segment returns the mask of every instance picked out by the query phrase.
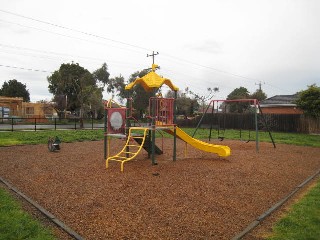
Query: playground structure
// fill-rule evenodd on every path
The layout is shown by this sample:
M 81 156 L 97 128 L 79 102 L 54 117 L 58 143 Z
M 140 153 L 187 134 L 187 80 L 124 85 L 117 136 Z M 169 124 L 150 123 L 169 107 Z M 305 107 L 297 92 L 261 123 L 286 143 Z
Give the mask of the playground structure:
M 105 107 L 105 121 L 104 154 L 106 161 L 106 169 L 109 165 L 109 161 L 116 161 L 121 163 L 121 170 L 123 173 L 124 167 L 124 163 L 133 159 L 137 156 L 142 149 L 146 150 L 151 158 L 152 165 L 157 165 L 155 154 L 162 154 L 162 150 L 156 145 L 155 140 L 156 131 L 165 131 L 173 136 L 173 161 L 176 161 L 176 139 L 178 138 L 190 145 L 200 150 L 216 154 L 221 157 L 228 157 L 231 152 L 230 148 L 227 146 L 211 144 L 196 139 L 186 133 L 176 125 L 175 102 L 177 95 L 178 88 L 169 80 L 158 75 L 155 71 L 158 66 L 153 63 L 152 70 L 142 78 L 138 78 L 133 82 L 126 86 L 125 90 L 129 91 L 129 96 L 127 100 L 127 106 L 123 107 L 110 100 Z M 134 119 L 132 115 L 132 101 L 130 98 L 130 92 L 136 84 L 140 84 L 146 92 L 152 92 L 153 96 L 149 100 L 149 110 L 148 123 L 144 126 L 130 127 L 130 119 Z M 111 138 L 126 138 L 126 143 L 120 152 L 113 156 L 109 156 L 109 151 Z M 156 92 L 164 83 L 175 93 L 174 98 L 164 98 L 161 96 L 156 96 Z
M 255 135 L 254 140 L 256 144 L 256 151 L 259 152 L 259 127 L 258 116 L 260 116 L 262 124 L 268 133 L 274 148 L 276 148 L 276 146 L 269 127 L 266 119 L 263 113 L 258 100 L 256 99 L 236 99 L 232 100 L 211 100 L 197 125 L 197 126 L 192 136 L 194 136 L 197 131 L 202 123 L 204 117 L 208 112 L 211 106 L 211 116 L 217 115 L 217 123 L 216 127 L 218 134 L 217 138 L 221 141 L 223 141 L 225 137 L 226 124 L 225 124 L 227 112 L 226 107 L 227 109 L 227 104 L 246 104 L 253 110 L 254 122 L 254 129 Z M 242 130 L 243 124 L 243 120 L 239 123 L 240 127 L 239 138 L 247 143 L 252 140 L 251 137 L 250 128 L 247 129 L 248 133 L 247 139 L 244 139 Z M 209 142 L 212 137 L 212 131 L 214 127 L 214 120 L 210 118 L 210 127 Z M 223 111 L 219 113 L 219 107 L 221 108 L 222 105 Z M 223 103 L 220 106 L 219 103 Z M 221 114 L 222 116 L 223 119 L 221 119 Z M 243 115 L 244 113 L 240 114 Z

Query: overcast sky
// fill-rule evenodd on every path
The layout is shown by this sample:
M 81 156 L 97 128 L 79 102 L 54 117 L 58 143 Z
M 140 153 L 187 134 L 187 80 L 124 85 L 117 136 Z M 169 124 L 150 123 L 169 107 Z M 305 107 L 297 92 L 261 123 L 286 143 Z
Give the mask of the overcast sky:
M 187 86 L 196 93 L 204 95 L 208 87 L 217 87 L 221 90 L 216 94 L 215 99 L 225 99 L 230 92 L 241 86 L 246 87 L 252 94 L 260 85 L 267 96 L 294 94 L 312 84 L 320 85 L 320 0 L 204 0 L 193 1 L 163 0 L 159 1 L 141 0 L 95 0 L 89 1 L 77 0 L 27 0 L 2 0 L 0 10 L 0 87 L 6 80 L 15 79 L 27 85 L 30 93 L 31 101 L 49 100 L 53 97 L 48 91 L 47 78 L 64 63 L 78 63 L 91 72 L 101 67 L 103 63 L 107 63 L 112 78 L 121 75 L 127 80 L 131 74 L 151 66 L 153 59 L 145 57 L 153 51 L 159 52 L 154 61 L 162 68 L 157 73 L 169 79 L 183 91 Z

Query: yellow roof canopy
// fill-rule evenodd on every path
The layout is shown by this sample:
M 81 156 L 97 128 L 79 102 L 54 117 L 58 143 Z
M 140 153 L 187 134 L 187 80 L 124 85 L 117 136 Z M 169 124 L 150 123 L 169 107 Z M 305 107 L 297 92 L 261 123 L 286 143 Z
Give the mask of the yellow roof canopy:
M 134 79 L 136 80 L 125 87 L 125 90 L 129 90 L 133 88 L 135 85 L 139 84 L 143 87 L 145 91 L 149 92 L 153 90 L 155 88 L 159 88 L 164 84 L 166 84 L 172 90 L 177 91 L 180 89 L 179 88 L 172 84 L 171 80 L 162 77 L 157 74 L 153 71 L 150 72 L 141 78 Z

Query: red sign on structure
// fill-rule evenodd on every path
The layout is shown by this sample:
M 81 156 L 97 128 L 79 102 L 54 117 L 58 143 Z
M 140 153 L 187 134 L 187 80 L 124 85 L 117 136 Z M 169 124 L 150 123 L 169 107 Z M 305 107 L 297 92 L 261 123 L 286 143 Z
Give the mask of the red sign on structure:
M 126 108 L 109 108 L 108 111 L 108 133 L 111 134 L 124 134 L 125 132 L 125 128 L 126 112 Z

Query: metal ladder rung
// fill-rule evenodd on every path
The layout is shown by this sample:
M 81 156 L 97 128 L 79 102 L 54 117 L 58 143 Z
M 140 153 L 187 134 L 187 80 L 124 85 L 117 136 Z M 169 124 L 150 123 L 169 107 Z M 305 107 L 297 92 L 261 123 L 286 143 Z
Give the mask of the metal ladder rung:
M 109 161 L 115 161 L 122 162 L 124 160 L 116 159 L 109 159 Z
M 137 153 L 138 152 L 123 152 L 121 153 L 129 154 L 133 154 L 133 155 Z
M 127 157 L 115 156 L 112 158 L 110 158 L 111 161 L 114 157 L 114 159 L 118 158 L 125 159 Z

